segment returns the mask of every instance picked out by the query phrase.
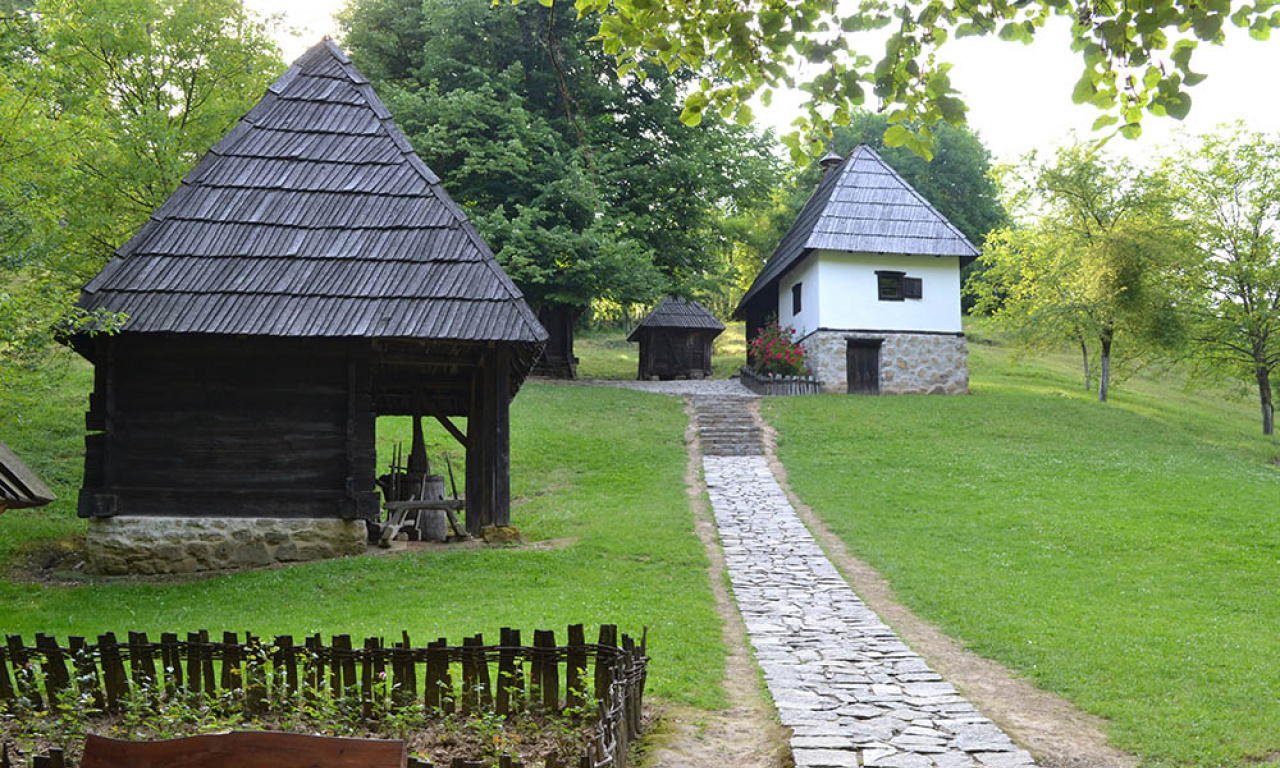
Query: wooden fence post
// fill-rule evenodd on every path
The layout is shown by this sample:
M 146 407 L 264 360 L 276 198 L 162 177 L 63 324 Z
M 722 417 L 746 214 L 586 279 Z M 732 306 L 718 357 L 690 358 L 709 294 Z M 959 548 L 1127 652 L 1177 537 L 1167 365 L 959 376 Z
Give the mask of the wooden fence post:
M 584 702 L 585 691 L 583 687 L 583 679 L 585 675 L 587 663 L 585 636 L 584 628 L 582 624 L 569 625 L 567 634 L 568 653 L 566 669 L 566 706 L 570 708 L 580 707 Z
M 63 657 L 62 650 L 54 638 L 45 634 L 37 634 L 35 638 L 37 650 L 44 656 L 43 666 L 45 681 L 45 688 L 50 708 L 55 707 L 61 694 L 71 692 L 70 679 Z

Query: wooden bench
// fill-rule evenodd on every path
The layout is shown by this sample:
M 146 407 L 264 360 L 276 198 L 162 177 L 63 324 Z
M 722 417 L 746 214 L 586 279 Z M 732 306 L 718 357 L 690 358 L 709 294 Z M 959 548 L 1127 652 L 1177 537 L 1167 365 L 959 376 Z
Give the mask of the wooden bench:
M 126 741 L 87 735 L 81 768 L 242 768 L 407 768 L 407 753 L 404 741 L 329 737 L 277 732 L 230 732 L 159 741 Z

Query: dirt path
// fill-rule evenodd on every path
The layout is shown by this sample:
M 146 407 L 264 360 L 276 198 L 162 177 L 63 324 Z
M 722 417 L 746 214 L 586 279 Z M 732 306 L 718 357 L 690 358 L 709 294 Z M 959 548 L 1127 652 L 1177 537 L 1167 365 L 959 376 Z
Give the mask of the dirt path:
M 695 431 L 691 406 L 686 406 L 690 419 L 685 437 L 689 455 L 685 483 L 694 510 L 696 530 L 706 550 L 710 563 L 708 574 L 718 612 L 724 623 L 722 638 L 727 652 L 725 686 L 729 707 L 723 710 L 709 711 L 683 706 L 669 705 L 658 711 L 654 728 L 646 737 L 646 750 L 640 764 L 645 768 L 775 768 L 791 765 L 787 730 L 780 725 L 764 690 L 758 669 L 747 644 L 745 626 L 726 585 L 724 558 L 708 508 L 701 467 L 702 461 Z
M 830 531 L 788 486 L 784 465 L 776 458 L 776 431 L 761 417 L 768 464 L 801 518 L 832 561 L 861 599 L 930 665 L 1020 745 L 1030 751 L 1041 765 L 1053 768 L 1135 768 L 1138 758 L 1111 746 L 1105 737 L 1104 720 L 1080 711 L 1065 700 L 1017 677 L 999 663 L 977 656 L 899 603 L 888 583 L 872 567 L 852 555 L 843 542 Z M 759 418 L 759 400 L 747 404 Z

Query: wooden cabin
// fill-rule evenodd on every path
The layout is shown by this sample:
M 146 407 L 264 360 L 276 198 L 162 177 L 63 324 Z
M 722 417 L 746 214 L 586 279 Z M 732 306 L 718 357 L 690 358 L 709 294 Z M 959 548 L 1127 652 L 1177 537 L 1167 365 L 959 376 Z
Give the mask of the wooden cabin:
M 5 443 L 0 442 L 0 511 L 46 505 L 57 498 L 47 487 L 21 460 Z
M 81 308 L 123 313 L 128 319 L 120 333 L 74 336 L 69 342 L 96 366 L 79 514 L 90 519 L 89 555 L 105 570 L 184 571 L 318 557 L 364 548 L 364 521 L 378 517 L 381 502 L 375 484 L 375 418 L 421 414 L 439 419 L 465 450 L 467 530 L 510 523 L 508 406 L 540 352 L 547 335 L 465 215 L 414 152 L 367 81 L 333 42 L 325 40 L 305 53 L 186 177 L 179 188 L 81 293 Z M 198 544 L 231 529 L 242 532 L 220 554 Z M 178 544 L 164 556 L 135 542 L 148 539 Z
M 968 391 L 967 346 L 961 324 L 961 269 L 980 254 L 964 235 L 867 145 L 860 145 L 844 158 L 833 155 L 822 160 L 825 173 L 819 185 L 738 306 L 734 316 L 746 321 L 748 344 L 771 317 L 794 330 L 794 338 L 806 347 L 808 365 L 825 391 L 864 394 L 960 394 Z
M 712 372 L 712 350 L 714 339 L 725 330 L 725 326 L 697 301 L 675 297 L 665 297 L 639 324 L 628 337 L 628 341 L 639 343 L 639 380 L 686 378 L 698 379 L 709 377 Z
M 579 358 L 574 355 L 574 325 L 583 311 L 582 307 L 565 304 L 549 304 L 538 307 L 537 316 L 541 324 L 547 331 L 548 337 L 542 354 L 536 362 L 531 373 L 538 376 L 560 379 L 576 379 Z

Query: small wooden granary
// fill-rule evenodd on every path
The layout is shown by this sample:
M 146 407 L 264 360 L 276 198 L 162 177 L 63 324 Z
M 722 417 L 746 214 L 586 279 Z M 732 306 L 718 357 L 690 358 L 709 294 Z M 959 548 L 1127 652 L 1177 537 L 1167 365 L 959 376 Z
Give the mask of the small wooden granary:
M 546 340 L 546 333 L 462 211 L 442 189 L 439 178 L 418 158 L 369 84 L 334 43 L 326 40 L 304 54 L 225 138 L 211 149 L 171 197 L 83 290 L 80 307 L 123 313 L 129 318 L 119 334 L 72 337 L 73 347 L 96 365 L 79 514 L 94 518 L 125 516 L 372 519 L 380 512 L 375 477 L 375 417 L 385 415 L 435 415 L 465 447 L 467 528 L 509 524 L 508 407 Z M 465 433 L 450 418 L 466 417 Z
M 640 323 L 628 337 L 628 341 L 639 343 L 639 379 L 644 380 L 656 377 L 664 380 L 676 378 L 703 378 L 711 375 L 712 369 L 711 359 L 713 340 L 725 330 L 725 326 L 697 301 L 676 297 L 665 297 Z

